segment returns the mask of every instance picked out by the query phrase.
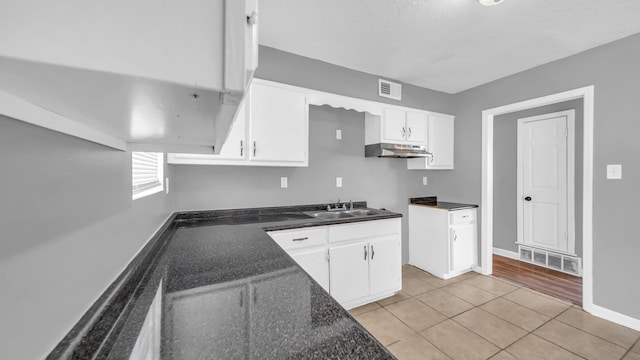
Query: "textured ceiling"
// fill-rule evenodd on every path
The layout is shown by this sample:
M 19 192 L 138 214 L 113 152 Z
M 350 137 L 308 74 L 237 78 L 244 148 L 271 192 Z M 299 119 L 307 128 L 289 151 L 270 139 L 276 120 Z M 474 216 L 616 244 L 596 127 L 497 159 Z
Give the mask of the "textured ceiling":
M 640 32 L 640 0 L 507 0 L 499 6 L 483 7 L 476 0 L 260 0 L 260 44 L 349 68 L 448 93 L 455 93 L 558 59 Z

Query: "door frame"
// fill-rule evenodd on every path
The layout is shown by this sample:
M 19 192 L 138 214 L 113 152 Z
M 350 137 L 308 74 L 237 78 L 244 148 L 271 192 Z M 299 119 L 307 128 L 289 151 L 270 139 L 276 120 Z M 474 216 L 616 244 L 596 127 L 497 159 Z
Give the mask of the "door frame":
M 567 174 L 566 178 L 567 184 L 566 204 L 567 208 L 567 245 L 568 249 L 566 252 L 559 251 L 570 255 L 576 256 L 575 249 L 575 110 L 569 110 L 544 114 L 517 119 L 517 128 L 518 132 L 517 139 L 517 236 L 517 244 L 527 245 L 532 246 L 529 244 L 525 244 L 523 240 L 523 229 L 524 225 L 523 220 L 522 198 L 523 190 L 523 167 L 522 160 L 523 152 L 522 145 L 520 141 L 520 128 L 527 122 L 563 117 L 567 117 L 567 139 L 566 143 L 567 147 L 566 151 L 567 159 L 566 166 Z
M 594 85 L 592 85 L 550 95 L 488 109 L 482 111 L 482 152 L 481 243 L 481 273 L 487 275 L 492 274 L 493 234 L 493 185 L 494 169 L 493 165 L 494 117 L 499 115 L 581 98 L 583 99 L 583 121 L 584 125 L 583 144 L 583 237 L 583 308 L 588 312 L 594 312 L 593 295 L 593 237 L 592 230 L 593 208 L 593 144 L 594 122 Z

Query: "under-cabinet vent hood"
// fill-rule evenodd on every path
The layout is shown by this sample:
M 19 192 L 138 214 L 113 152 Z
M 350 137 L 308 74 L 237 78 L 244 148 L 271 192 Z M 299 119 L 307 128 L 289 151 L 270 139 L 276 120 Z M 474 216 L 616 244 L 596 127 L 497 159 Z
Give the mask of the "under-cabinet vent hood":
M 365 145 L 365 157 L 377 157 L 400 158 L 415 158 L 432 156 L 432 154 L 428 152 L 425 145 L 398 144 L 386 143 L 378 143 L 374 144 Z

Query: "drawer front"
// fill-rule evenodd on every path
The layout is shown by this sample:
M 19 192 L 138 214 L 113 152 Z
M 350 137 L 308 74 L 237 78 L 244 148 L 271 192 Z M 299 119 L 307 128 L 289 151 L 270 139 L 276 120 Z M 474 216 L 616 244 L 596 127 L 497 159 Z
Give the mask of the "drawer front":
M 319 227 L 315 228 L 308 228 L 289 230 L 267 232 L 284 250 L 288 250 L 306 247 L 322 245 L 327 243 L 328 232 L 326 227 Z
M 470 209 L 466 210 L 450 211 L 450 224 L 454 225 L 455 224 L 465 223 L 472 222 L 476 221 L 476 209 Z
M 329 227 L 329 242 L 332 243 L 360 239 L 366 239 L 374 237 L 397 234 L 401 234 L 401 223 L 399 218 L 395 219 L 375 220 L 369 221 L 365 221 L 351 224 L 335 225 Z

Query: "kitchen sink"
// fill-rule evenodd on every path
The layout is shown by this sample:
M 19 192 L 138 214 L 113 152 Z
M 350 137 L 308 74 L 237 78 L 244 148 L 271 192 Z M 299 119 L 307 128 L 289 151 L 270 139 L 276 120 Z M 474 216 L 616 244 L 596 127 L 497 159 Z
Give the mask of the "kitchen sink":
M 379 215 L 383 213 L 382 211 L 374 209 L 365 208 L 365 209 L 344 210 L 338 211 L 327 211 L 307 212 L 304 214 L 317 218 L 325 220 L 330 220 L 357 217 L 370 216 Z
M 378 210 L 374 209 L 353 209 L 355 210 L 350 210 L 344 211 L 345 213 L 350 214 L 356 216 L 365 216 L 378 215 L 382 213 Z
M 318 212 L 310 213 L 308 214 L 314 217 L 326 220 L 330 220 L 355 217 L 353 216 L 355 215 L 348 214 L 348 213 L 344 211 L 331 212 L 325 211 L 321 211 L 323 212 Z

